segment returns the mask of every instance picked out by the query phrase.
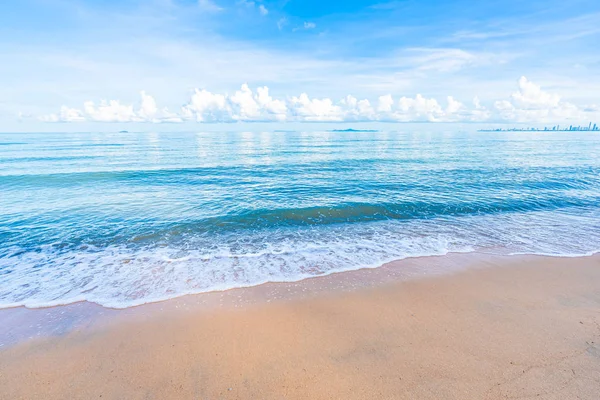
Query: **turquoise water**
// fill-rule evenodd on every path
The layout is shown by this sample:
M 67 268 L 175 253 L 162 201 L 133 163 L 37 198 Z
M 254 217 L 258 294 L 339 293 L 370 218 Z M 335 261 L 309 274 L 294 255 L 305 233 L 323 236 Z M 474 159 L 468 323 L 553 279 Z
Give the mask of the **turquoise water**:
M 338 271 L 377 266 L 394 259 L 459 252 L 530 253 L 568 256 L 585 255 L 600 250 L 600 135 L 589 133 L 525 133 L 428 132 L 424 130 L 400 132 L 345 132 L 107 133 L 0 134 L 0 308 L 21 305 L 36 307 L 86 300 L 117 308 L 194 293 L 258 284 L 269 281 L 290 281 Z

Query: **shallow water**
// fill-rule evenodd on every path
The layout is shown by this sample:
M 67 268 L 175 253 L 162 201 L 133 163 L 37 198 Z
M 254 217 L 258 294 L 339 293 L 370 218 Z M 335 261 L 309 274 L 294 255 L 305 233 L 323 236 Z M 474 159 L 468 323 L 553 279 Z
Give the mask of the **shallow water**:
M 422 131 L 372 132 L 88 133 L 0 134 L 0 308 L 21 305 L 36 307 L 86 300 L 117 308 L 193 293 L 253 285 L 269 281 L 288 281 L 344 270 L 378 266 L 392 259 L 478 250 L 503 254 L 523 253 L 571 256 L 589 254 L 600 250 L 600 135 L 589 133 L 525 133 L 430 132 Z

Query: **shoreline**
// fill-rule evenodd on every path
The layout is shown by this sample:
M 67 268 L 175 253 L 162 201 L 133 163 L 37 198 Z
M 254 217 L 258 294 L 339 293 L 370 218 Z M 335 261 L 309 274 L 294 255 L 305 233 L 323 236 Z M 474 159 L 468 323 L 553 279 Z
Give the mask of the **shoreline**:
M 404 258 L 385 263 L 380 266 L 338 271 L 294 281 L 277 281 L 242 287 L 181 295 L 163 300 L 153 301 L 123 308 L 111 308 L 91 301 L 83 300 L 71 303 L 39 307 L 15 306 L 0 309 L 0 318 L 6 322 L 0 325 L 0 350 L 21 342 L 29 340 L 67 334 L 71 331 L 111 323 L 122 318 L 137 318 L 168 309 L 192 309 L 196 311 L 204 311 L 222 308 L 228 309 L 244 307 L 249 305 L 306 298 L 311 296 L 340 293 L 384 285 L 453 274 L 474 267 L 480 267 L 489 259 L 503 259 L 507 264 L 526 257 L 547 257 L 535 255 L 502 255 L 476 251 L 470 252 L 455 252 L 442 255 L 435 255 Z
M 460 255 L 466 255 L 470 257 L 502 257 L 500 258 L 531 257 L 566 258 L 578 258 L 593 257 L 600 254 L 600 250 L 594 250 L 586 253 L 578 254 L 564 254 L 516 252 L 517 253 L 495 253 L 482 250 L 474 250 L 470 251 L 454 251 L 443 254 L 438 254 L 414 256 L 410 256 L 400 259 L 396 259 L 372 266 L 365 266 L 354 269 L 342 269 L 329 271 L 323 274 L 319 275 L 304 276 L 297 279 L 285 280 L 272 280 L 245 285 L 220 288 L 216 288 L 204 291 L 182 293 L 173 295 L 173 297 L 168 297 L 152 299 L 139 303 L 118 307 L 109 306 L 95 301 L 84 299 L 68 302 L 64 302 L 60 300 L 53 304 L 46 304 L 38 306 L 31 306 L 23 304 L 15 304 L 0 306 L 0 313 L 4 310 L 24 309 L 29 310 L 39 310 L 68 307 L 78 304 L 88 304 L 100 307 L 107 310 L 124 310 L 147 306 L 153 304 L 168 302 L 187 297 L 200 296 L 218 293 L 225 293 L 231 291 L 246 290 L 265 285 L 280 285 L 293 284 L 309 280 L 326 278 L 330 276 L 336 276 L 340 274 L 350 274 L 357 271 L 369 270 L 373 270 L 392 265 L 400 265 L 406 263 L 410 265 L 414 260 L 425 260 L 443 258 L 451 258 Z M 435 277 L 439 272 L 437 271 L 431 274 Z M 451 273 L 456 272 L 451 270 L 447 273 Z M 427 272 L 423 276 L 427 278 Z M 442 274 L 447 272 L 443 271 Z
M 462 252 L 449 252 L 445 254 L 438 254 L 418 256 L 411 256 L 404 258 L 396 259 L 372 266 L 366 266 L 354 269 L 342 269 L 329 271 L 320 275 L 303 276 L 297 279 L 285 280 L 273 280 L 240 286 L 235 286 L 222 288 L 217 288 L 204 291 L 176 294 L 171 297 L 167 297 L 148 300 L 138 304 L 134 304 L 121 307 L 115 307 L 109 306 L 90 300 L 84 299 L 68 302 L 61 302 L 60 300 L 53 304 L 34 306 L 19 304 L 9 305 L 0 307 L 0 311 L 5 310 L 17 309 L 40 310 L 67 307 L 78 304 L 88 304 L 101 307 L 108 310 L 124 310 L 147 306 L 153 304 L 168 302 L 176 300 L 180 298 L 207 295 L 217 293 L 225 293 L 231 291 L 241 291 L 266 285 L 281 285 L 292 284 L 314 279 L 320 279 L 341 274 L 353 273 L 357 271 L 372 270 L 377 269 L 391 265 L 398 265 L 416 260 L 424 260 L 442 258 L 446 258 L 461 255 L 470 255 L 473 257 L 489 255 L 503 257 L 521 257 L 521 256 L 570 258 L 587 257 L 600 253 L 600 251 L 594 251 L 589 254 L 575 255 L 558 255 L 521 253 L 515 254 L 502 254 L 488 253 L 484 251 L 466 251 Z
M 39 307 L 15 306 L 0 309 L 0 318 L 5 320 L 5 324 L 0 324 L 0 350 L 28 340 L 66 334 L 73 330 L 89 328 L 127 318 L 147 317 L 165 309 L 186 309 L 196 311 L 239 308 L 254 304 L 267 304 L 273 301 L 297 300 L 313 296 L 336 294 L 386 285 L 451 275 L 475 268 L 482 268 L 491 263 L 493 267 L 502 267 L 523 261 L 549 258 L 563 259 L 600 258 L 600 252 L 583 255 L 500 254 L 478 251 L 469 252 L 453 252 L 442 255 L 433 255 L 404 258 L 385 263 L 376 267 L 365 267 L 357 269 L 337 271 L 292 281 L 271 281 L 249 286 L 178 295 L 173 297 L 121 308 L 108 307 L 94 302 L 83 300 L 71 303 Z
M 0 348 L 0 399 L 57 398 L 300 398 L 499 399 L 509 397 L 556 399 L 574 398 L 595 399 L 600 387 L 600 255 L 577 258 L 478 255 L 477 259 L 460 254 L 388 264 L 376 269 L 351 271 L 289 284 L 266 284 L 259 287 L 198 295 L 123 310 L 77 305 L 25 312 L 29 318 L 49 312 L 71 321 L 67 329 Z M 448 267 L 449 263 L 460 267 L 453 273 L 403 280 L 398 271 L 412 268 L 417 277 L 420 265 Z M 72 315 L 90 313 L 86 318 L 74 320 Z

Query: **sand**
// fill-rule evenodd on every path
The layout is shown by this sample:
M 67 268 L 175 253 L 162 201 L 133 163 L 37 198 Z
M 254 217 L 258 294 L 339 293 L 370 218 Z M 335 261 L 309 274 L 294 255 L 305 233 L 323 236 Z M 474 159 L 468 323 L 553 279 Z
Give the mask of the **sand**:
M 140 318 L 114 318 L 113 323 L 99 323 L 55 336 L 23 341 L 0 351 L 0 399 L 453 399 L 600 399 L 600 256 L 577 258 L 516 257 L 490 257 L 481 266 L 449 275 L 406 281 L 392 281 L 351 290 L 317 291 L 313 294 L 269 302 L 252 302 L 242 307 L 172 307 L 168 301 Z

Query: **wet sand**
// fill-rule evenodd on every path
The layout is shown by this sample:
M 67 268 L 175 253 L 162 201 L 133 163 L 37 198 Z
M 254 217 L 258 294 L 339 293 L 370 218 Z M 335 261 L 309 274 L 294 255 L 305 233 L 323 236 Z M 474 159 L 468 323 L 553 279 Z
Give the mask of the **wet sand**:
M 240 292 L 230 291 L 225 297 L 254 299 L 243 303 L 219 304 L 224 295 L 199 295 L 126 311 L 109 311 L 101 322 L 81 324 L 70 329 L 0 348 L 0 399 L 384 399 L 600 399 L 600 256 L 569 258 L 491 256 L 477 261 L 480 265 L 451 274 L 406 281 L 382 277 L 381 273 L 401 270 L 406 263 L 394 263 L 382 268 L 308 280 L 292 285 L 300 295 L 278 296 L 273 302 L 265 293 L 281 290 L 288 292 L 291 284 L 270 284 Z M 0 314 L 0 322 L 19 313 L 37 318 L 43 311 L 15 311 Z M 340 290 L 325 290 L 337 280 L 353 282 Z M 419 261 L 424 264 L 439 262 L 432 258 Z M 50 313 L 65 312 L 59 306 Z

